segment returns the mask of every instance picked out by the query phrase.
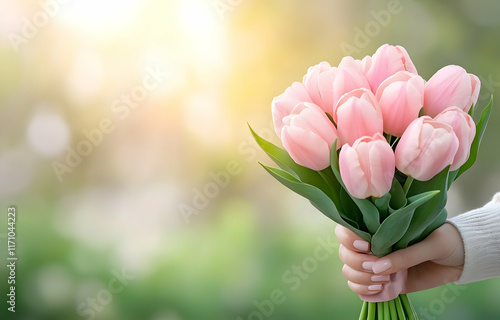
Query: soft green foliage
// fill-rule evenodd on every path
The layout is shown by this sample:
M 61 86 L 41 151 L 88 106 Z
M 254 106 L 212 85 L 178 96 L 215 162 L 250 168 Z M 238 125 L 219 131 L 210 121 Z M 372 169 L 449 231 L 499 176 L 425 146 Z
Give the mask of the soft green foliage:
M 473 165 L 477 157 L 479 146 L 491 113 L 492 99 L 482 113 L 481 117 L 476 126 L 476 134 L 471 149 L 471 154 L 467 162 L 457 171 L 449 172 L 449 166 L 428 181 L 417 181 L 403 175 L 404 185 L 395 177 L 389 193 L 379 198 L 368 199 L 360 199 L 351 195 L 346 188 L 341 178 L 338 161 L 337 140 L 333 143 L 330 156 L 331 166 L 319 172 L 305 168 L 295 163 L 287 152 L 262 138 L 248 125 L 257 143 L 282 170 L 272 168 L 262 165 L 266 170 L 284 185 L 295 192 L 306 198 L 325 215 L 334 221 L 352 230 L 364 239 L 371 239 L 372 251 L 376 256 L 383 256 L 395 250 L 405 248 L 409 245 L 422 240 L 429 234 L 445 222 L 447 215 L 445 207 L 447 200 L 447 192 L 452 182 Z
M 394 177 L 390 192 L 379 198 L 358 199 L 349 193 L 341 178 L 338 161 L 337 140 L 332 145 L 330 155 L 330 166 L 321 171 L 314 171 L 295 164 L 287 152 L 262 138 L 248 125 L 257 143 L 281 169 L 273 168 L 261 164 L 267 172 L 289 189 L 309 200 L 313 206 L 333 221 L 348 228 L 371 243 L 371 250 L 376 256 L 381 257 L 422 240 L 444 223 L 447 217 L 446 205 L 447 199 L 447 192 L 452 182 L 473 165 L 476 160 L 479 146 L 491 113 L 492 97 L 476 126 L 476 133 L 468 161 L 457 170 L 450 173 L 450 165 L 428 181 L 419 181 L 399 173 Z M 359 320 L 387 319 L 418 319 L 416 314 L 406 295 L 400 295 L 396 299 L 381 303 L 363 303 Z
M 491 115 L 492 106 L 493 102 L 493 95 L 492 95 L 488 104 L 484 109 L 481 114 L 480 119 L 476 125 L 476 134 L 471 147 L 470 154 L 469 158 L 465 164 L 460 167 L 457 174 L 454 179 L 456 179 L 462 174 L 470 168 L 475 162 L 477 158 L 478 153 L 480 144 L 487 126 L 487 124 Z

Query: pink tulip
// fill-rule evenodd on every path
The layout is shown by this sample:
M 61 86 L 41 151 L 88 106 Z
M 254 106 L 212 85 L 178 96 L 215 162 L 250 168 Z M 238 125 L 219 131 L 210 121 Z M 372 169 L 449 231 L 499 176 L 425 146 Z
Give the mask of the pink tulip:
M 299 103 L 304 102 L 313 102 L 306 88 L 303 84 L 298 82 L 294 82 L 291 86 L 286 89 L 284 93 L 279 96 L 274 98 L 272 102 L 272 113 L 273 121 L 276 133 L 280 138 L 283 125 L 283 118 L 289 115 L 292 111 Z
M 448 65 L 439 70 L 430 78 L 425 87 L 424 100 L 424 113 L 432 118 L 448 107 L 455 106 L 467 112 L 469 111 L 472 105 L 476 103 L 479 95 L 480 87 L 480 81 L 477 76 L 468 73 L 462 67 L 454 65 Z
M 334 141 L 337 139 L 337 130 L 333 124 L 321 108 L 312 103 L 299 103 L 293 110 L 290 115 L 283 119 L 284 126 L 282 132 L 281 138 L 284 147 L 296 163 L 314 170 L 320 170 L 324 169 L 330 165 L 330 151 Z
M 334 77 L 333 73 L 333 69 L 328 62 L 323 61 L 317 65 L 313 66 L 309 68 L 307 74 L 303 78 L 303 83 L 309 94 L 313 102 L 320 107 L 326 112 L 328 112 L 333 104 L 333 87 L 332 85 Z
M 418 73 L 406 50 L 401 46 L 392 46 L 385 44 L 378 48 L 374 55 L 373 54 L 371 65 L 366 75 L 367 78 L 371 86 L 372 92 L 375 93 L 380 84 L 386 79 L 399 71 L 407 71 L 414 74 Z
M 376 97 L 381 108 L 384 124 L 384 132 L 391 135 L 400 137 L 410 123 L 418 117 L 420 111 L 423 106 L 424 98 L 424 90 L 425 82 L 420 76 L 404 71 L 400 71 L 382 82 L 377 90 Z
M 358 60 L 353 58 L 350 56 L 345 56 L 341 61 L 338 66 L 339 68 L 350 69 L 357 69 L 361 74 L 366 75 L 371 65 L 372 61 L 372 57 L 370 56 L 365 56 L 362 60 Z
M 403 134 L 395 150 L 396 162 L 396 167 L 405 174 L 421 181 L 427 181 L 452 163 L 459 146 L 459 141 L 451 126 L 434 120 L 426 115 L 415 120 L 411 123 Z
M 351 145 L 359 138 L 363 136 L 372 136 L 376 133 L 383 133 L 383 123 L 381 110 L 375 97 L 370 90 L 361 88 L 352 91 L 342 96 L 334 109 L 333 118 L 337 126 L 340 147 L 346 143 Z
M 359 88 L 370 88 L 365 76 L 356 68 L 340 68 L 332 67 L 326 62 L 322 62 L 319 64 L 308 69 L 308 73 L 304 77 L 303 82 L 309 93 L 314 103 L 321 107 L 323 110 L 331 115 L 334 107 L 342 95 L 352 90 Z
M 347 143 L 342 148 L 339 155 L 339 167 L 342 180 L 350 193 L 357 198 L 365 198 L 371 196 L 376 197 L 380 197 L 389 192 L 395 172 L 395 156 L 391 147 L 386 141 L 382 134 L 377 133 L 372 137 L 367 136 L 362 137 L 355 141 L 351 148 Z
M 474 121 L 466 112 L 459 108 L 455 107 L 451 107 L 446 109 L 435 117 L 433 120 L 450 125 L 458 139 L 459 143 L 458 151 L 455 156 L 450 170 L 453 171 L 458 169 L 468 160 L 470 153 L 470 148 L 475 136 L 476 128 Z

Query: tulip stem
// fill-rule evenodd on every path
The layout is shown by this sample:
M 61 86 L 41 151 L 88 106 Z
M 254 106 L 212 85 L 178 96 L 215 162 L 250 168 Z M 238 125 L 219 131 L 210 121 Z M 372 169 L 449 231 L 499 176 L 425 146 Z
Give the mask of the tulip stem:
M 397 137 L 392 144 L 391 147 L 392 148 L 393 148 L 394 150 L 395 146 L 400 139 L 400 137 Z
M 365 301 L 364 300 L 361 311 L 359 318 L 359 320 L 363 320 L 367 319 L 368 309 L 368 305 L 369 303 Z
M 404 184 L 403 188 L 405 196 L 407 195 L 408 191 L 411 186 L 414 179 L 415 178 L 411 178 L 413 177 L 408 176 Z
M 392 135 L 388 134 L 386 134 L 386 135 L 386 139 L 389 145 L 390 143 L 391 145 Z
M 408 294 L 401 294 L 400 297 L 401 302 L 403 306 L 406 311 L 408 320 L 418 320 L 417 314 L 416 313 L 407 295 Z

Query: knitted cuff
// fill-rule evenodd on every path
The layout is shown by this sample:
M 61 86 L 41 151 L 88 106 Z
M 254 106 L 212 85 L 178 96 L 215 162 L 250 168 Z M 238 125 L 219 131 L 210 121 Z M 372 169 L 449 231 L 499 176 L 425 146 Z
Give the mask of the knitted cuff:
M 465 284 L 495 277 L 500 277 L 500 193 L 497 193 L 489 203 L 482 207 L 459 215 L 448 220 L 447 222 L 452 224 L 457 228 L 461 235 L 464 244 L 465 256 L 464 266 L 462 274 L 459 280 L 454 283 L 459 284 Z

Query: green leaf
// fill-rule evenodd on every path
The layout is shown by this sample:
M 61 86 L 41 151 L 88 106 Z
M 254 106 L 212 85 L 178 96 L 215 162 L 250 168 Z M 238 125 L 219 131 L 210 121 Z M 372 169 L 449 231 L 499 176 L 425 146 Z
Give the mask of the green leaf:
M 407 202 L 407 201 L 403 188 L 395 176 L 393 179 L 391 188 L 389 192 L 391 195 L 390 203 L 389 204 L 391 208 L 396 210 L 405 206 Z
M 470 109 L 469 110 L 468 115 L 469 113 L 469 116 L 473 117 L 473 115 L 475 110 L 475 106 L 476 105 L 472 104 Z
M 447 195 L 447 185 L 449 169 L 450 165 L 443 170 L 431 179 L 427 181 L 422 181 L 414 180 L 409 190 L 408 196 L 414 196 L 433 190 L 439 190 L 439 194 L 434 197 L 429 201 L 417 208 L 414 213 L 409 227 L 404 236 L 394 245 L 394 249 L 399 249 L 406 248 L 410 242 L 418 238 L 432 223 L 446 205 Z
M 417 208 L 427 202 L 438 194 L 439 190 L 427 192 L 408 198 L 408 205 L 402 208 L 397 210 L 384 220 L 377 232 L 373 235 L 371 245 L 372 252 L 379 257 L 386 255 L 392 251 L 392 246 L 404 236 L 409 226 L 415 211 Z
M 479 121 L 476 125 L 476 134 L 473 141 L 471 146 L 470 155 L 467 161 L 460 168 L 457 174 L 454 179 L 456 180 L 459 176 L 469 169 L 476 161 L 479 148 L 480 144 L 489 120 L 491 113 L 493 100 L 493 96 L 491 96 L 490 101 L 483 111 L 482 110 L 481 116 Z
M 347 192 L 353 201 L 357 206 L 361 212 L 363 216 L 363 220 L 370 234 L 374 235 L 380 225 L 379 212 L 376 206 L 370 201 L 366 199 L 360 199 L 355 197 L 351 195 L 345 186 L 340 176 L 338 160 L 336 152 L 336 148 L 337 140 L 335 140 L 332 147 L 331 152 L 330 158 L 331 166 L 333 172 L 339 183 Z
M 248 125 L 250 130 L 257 143 L 270 158 L 282 169 L 286 171 L 299 180 L 318 187 L 328 194 L 330 188 L 317 171 L 304 167 L 296 163 L 290 156 L 287 151 L 280 148 L 268 141 L 262 138 L 253 130 L 249 124 Z
M 349 229 L 366 241 L 371 241 L 371 236 L 367 233 L 362 231 L 352 226 L 343 219 L 332 200 L 321 190 L 316 187 L 300 181 L 284 170 L 269 167 L 261 164 L 266 171 L 285 186 L 300 195 L 308 199 L 311 203 L 315 207 L 329 218 L 339 224 Z
M 347 191 L 341 188 L 340 193 L 341 205 L 339 211 L 342 217 L 347 220 L 347 216 L 346 213 L 348 213 L 350 219 L 356 222 L 358 229 L 363 231 L 367 231 L 366 227 L 363 221 L 363 217 L 361 212 L 358 207 L 353 201 Z
M 329 192 L 327 193 L 338 208 L 341 208 L 342 205 L 340 197 L 340 192 L 342 188 L 335 177 L 330 167 L 327 168 L 318 172 L 319 174 L 323 179 L 326 183 L 329 188 Z
M 383 221 L 388 215 L 389 211 L 389 205 L 391 197 L 391 193 L 388 193 L 378 198 L 373 198 L 372 202 L 374 203 L 378 210 L 380 215 L 380 219 Z
M 447 185 L 448 184 L 447 188 L 448 190 L 450 189 L 452 184 L 456 179 L 459 172 L 459 169 L 457 169 L 457 170 L 449 172 L 448 179 Z
M 409 245 L 422 241 L 424 239 L 431 233 L 436 229 L 445 223 L 447 218 L 447 212 L 446 208 L 443 208 L 434 221 L 421 233 L 419 237 L 409 243 Z

